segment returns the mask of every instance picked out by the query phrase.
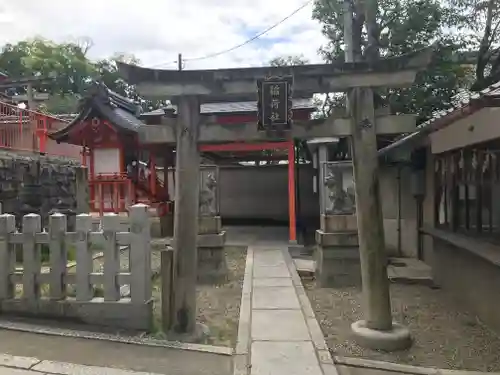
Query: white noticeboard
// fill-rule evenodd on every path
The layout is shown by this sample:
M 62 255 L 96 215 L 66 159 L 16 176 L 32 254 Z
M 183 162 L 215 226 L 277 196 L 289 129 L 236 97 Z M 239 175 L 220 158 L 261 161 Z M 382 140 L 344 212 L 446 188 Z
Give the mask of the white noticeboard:
M 106 149 L 94 149 L 94 174 L 106 174 L 119 173 L 121 172 L 120 157 L 120 150 L 117 148 L 110 148 Z

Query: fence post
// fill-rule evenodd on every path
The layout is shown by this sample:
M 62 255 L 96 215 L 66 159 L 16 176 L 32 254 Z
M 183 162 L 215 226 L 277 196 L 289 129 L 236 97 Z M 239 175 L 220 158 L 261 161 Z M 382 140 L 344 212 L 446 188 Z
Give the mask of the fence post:
M 76 301 L 90 301 L 93 297 L 93 293 L 90 276 L 93 270 L 93 265 L 92 254 L 89 248 L 89 234 L 92 229 L 92 216 L 86 213 L 76 215 L 76 229 L 77 233 L 76 252 Z
M 104 257 L 104 265 L 103 269 L 104 275 L 104 301 L 118 301 L 120 298 L 120 292 L 118 282 L 118 274 L 120 269 L 118 249 L 116 239 L 116 234 L 119 230 L 120 226 L 120 219 L 118 215 L 114 213 L 106 213 L 102 218 L 102 227 L 105 240 Z
M 59 213 L 53 213 L 49 219 L 49 234 L 50 268 L 50 299 L 59 300 L 66 297 L 66 282 L 65 278 L 66 274 L 67 256 L 67 251 L 65 241 L 67 226 L 67 219 L 66 215 Z
M 151 298 L 152 293 L 151 276 L 152 278 L 151 265 L 150 230 L 151 224 L 149 216 L 149 206 L 144 204 L 137 204 L 130 207 L 130 231 L 131 235 L 130 250 L 130 262 L 131 284 L 130 286 L 132 302 L 140 304 L 148 302 Z
M 14 298 L 14 291 L 15 287 L 10 280 L 10 276 L 13 272 L 15 268 L 15 256 L 12 248 L 10 245 L 10 234 L 15 232 L 16 229 L 15 224 L 15 215 L 3 214 L 0 217 L 0 300 Z
M 39 298 L 40 294 L 39 276 L 41 271 L 41 254 L 37 248 L 36 239 L 35 235 L 41 231 L 41 217 L 37 214 L 28 214 L 23 217 L 22 229 L 23 227 L 23 297 L 29 300 L 35 300 Z
M 161 250 L 160 257 L 161 291 L 161 311 L 162 331 L 165 333 L 170 331 L 173 321 L 172 317 L 173 313 L 172 308 L 173 308 L 172 299 L 173 275 L 173 249 L 168 247 Z

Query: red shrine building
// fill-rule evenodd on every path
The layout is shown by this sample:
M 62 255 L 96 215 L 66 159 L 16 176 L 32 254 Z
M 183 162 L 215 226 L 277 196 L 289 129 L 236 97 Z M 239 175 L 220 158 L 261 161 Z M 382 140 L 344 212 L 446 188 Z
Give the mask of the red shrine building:
M 129 206 L 136 203 L 145 203 L 158 209 L 158 215 L 164 215 L 173 208 L 173 191 L 175 183 L 175 145 L 152 145 L 141 143 L 139 135 L 141 127 L 162 124 L 164 118 L 176 118 L 176 105 L 146 113 L 141 113 L 140 108 L 134 102 L 115 93 L 102 84 L 95 84 L 83 100 L 80 112 L 76 118 L 65 127 L 48 135 L 55 142 L 82 146 L 82 164 L 88 167 L 91 210 L 101 214 L 105 212 L 126 212 Z M 288 177 L 290 240 L 296 240 L 295 177 L 295 144 L 293 140 L 286 140 L 279 142 L 201 144 L 200 149 L 204 160 L 210 160 L 211 164 L 228 163 L 233 159 L 242 160 L 257 160 L 263 151 L 272 151 L 275 158 L 288 161 Z M 257 101 L 241 101 L 239 102 L 205 103 L 201 105 L 200 112 L 202 117 L 211 117 L 211 121 L 219 125 L 235 126 L 239 124 L 253 122 L 257 125 Z M 293 118 L 300 120 L 309 120 L 316 109 L 310 98 L 298 98 L 293 101 Z

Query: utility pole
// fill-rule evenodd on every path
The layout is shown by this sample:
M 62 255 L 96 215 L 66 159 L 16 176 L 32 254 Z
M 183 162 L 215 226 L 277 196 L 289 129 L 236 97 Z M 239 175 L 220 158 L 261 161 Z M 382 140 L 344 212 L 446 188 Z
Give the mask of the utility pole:
M 178 55 L 178 62 L 177 60 L 178 66 L 178 70 L 181 71 L 183 70 L 183 66 L 182 55 L 180 52 Z
M 176 133 L 176 165 L 175 176 L 176 180 L 174 218 L 174 235 L 173 239 L 174 255 L 174 284 L 172 289 L 173 297 L 173 308 L 172 315 L 174 332 L 184 334 L 194 334 L 196 326 L 196 313 L 197 247 L 199 199 L 199 159 L 198 140 L 200 113 L 200 102 L 198 96 L 180 96 L 178 104 L 178 113 Z
M 402 349 L 410 345 L 411 341 L 408 330 L 403 327 L 392 322 L 389 287 L 387 272 L 387 262 L 379 181 L 379 170 L 377 150 L 376 125 L 373 90 L 371 87 L 356 87 L 348 91 L 347 109 L 351 120 L 351 145 L 354 174 L 360 258 L 364 301 L 364 314 L 365 320 L 352 323 L 352 330 L 359 344 L 373 349 L 392 350 Z M 377 0 L 364 0 L 366 24 L 369 36 L 368 56 L 371 60 L 376 56 L 373 52 L 377 47 L 373 28 L 376 24 Z M 344 25 L 346 62 L 353 62 L 353 52 L 355 48 L 353 41 L 353 12 L 351 0 L 344 0 L 345 20 Z

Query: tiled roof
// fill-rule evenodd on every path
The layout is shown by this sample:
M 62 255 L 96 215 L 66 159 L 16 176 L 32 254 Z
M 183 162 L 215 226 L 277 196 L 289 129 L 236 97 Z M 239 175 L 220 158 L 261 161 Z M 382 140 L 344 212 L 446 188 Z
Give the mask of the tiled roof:
M 68 137 L 70 129 L 81 121 L 83 121 L 95 111 L 109 121 L 115 126 L 126 132 L 137 132 L 143 124 L 138 118 L 139 111 L 139 107 L 132 101 L 108 89 L 104 84 L 96 83 L 89 92 L 87 96 L 82 100 L 80 113 L 65 127 L 49 135 L 53 139 L 64 142 Z
M 212 103 L 207 103 L 201 104 L 200 111 L 201 114 L 217 114 L 240 113 L 257 112 L 257 101 L 248 101 L 246 102 L 234 102 Z M 313 110 L 317 107 L 314 104 L 312 99 L 306 98 L 297 98 L 292 101 L 293 105 L 292 109 L 309 109 Z M 164 109 L 159 109 L 141 114 L 141 116 L 156 116 L 164 114 Z M 173 105 L 167 108 L 173 108 L 176 112 L 177 107 Z
M 460 111 L 469 106 L 471 102 L 482 98 L 493 97 L 500 97 L 500 81 L 479 92 L 473 92 L 465 90 L 456 95 L 453 99 L 454 106 L 447 110 L 438 111 L 434 112 L 432 118 L 418 126 L 416 131 L 410 134 L 403 135 L 403 136 L 390 145 L 379 150 L 379 155 L 385 155 L 392 151 L 410 143 L 411 142 L 415 142 L 436 130 L 437 121 L 443 119 L 457 111 Z

